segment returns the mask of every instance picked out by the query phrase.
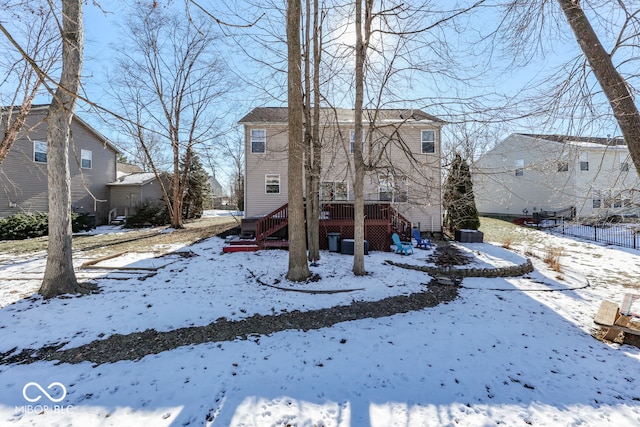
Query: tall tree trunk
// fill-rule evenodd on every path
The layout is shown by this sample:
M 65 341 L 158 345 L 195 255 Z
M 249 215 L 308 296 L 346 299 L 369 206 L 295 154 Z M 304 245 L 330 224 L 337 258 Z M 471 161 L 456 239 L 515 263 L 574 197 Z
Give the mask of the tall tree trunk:
M 48 178 L 49 224 L 47 259 L 43 282 L 39 291 L 46 299 L 68 293 L 77 293 L 83 291 L 77 281 L 73 267 L 72 246 L 71 183 L 69 165 L 70 126 L 73 117 L 80 80 L 82 64 L 83 33 L 82 18 L 82 0 L 63 0 L 62 5 L 62 39 L 63 43 L 62 54 L 62 68 L 60 82 L 50 106 L 47 121 L 47 160 Z
M 354 153 L 353 157 L 354 161 L 354 253 L 353 274 L 358 275 L 366 275 L 364 261 L 364 189 L 365 167 L 362 149 L 363 111 L 364 89 L 364 65 L 366 54 L 368 35 L 366 30 L 363 38 L 362 15 L 362 0 L 356 0 L 355 16 L 356 36 L 355 89 L 354 128 L 355 128 Z M 370 9 L 369 4 L 372 0 L 365 0 L 365 25 L 368 29 L 369 13 Z
M 305 162 L 307 229 L 308 261 L 320 260 L 319 235 L 320 191 L 321 154 L 321 144 L 319 133 L 320 94 L 319 87 L 320 42 L 318 16 L 318 0 L 314 0 L 311 7 L 311 0 L 306 0 L 305 57 L 305 143 L 306 153 Z M 313 74 L 311 70 L 311 63 L 313 63 Z M 310 23 L 313 14 L 313 24 Z
M 303 110 L 300 32 L 301 0 L 289 0 L 287 11 L 288 76 L 288 117 L 289 125 L 288 148 L 288 223 L 289 245 L 289 265 L 287 279 L 294 281 L 303 281 L 311 275 L 307 263 L 307 258 L 303 192 Z
M 617 71 L 614 66 L 610 55 L 606 52 L 581 7 L 578 0 L 558 0 L 560 5 L 575 36 L 609 102 L 628 148 L 636 169 L 640 175 L 640 115 L 626 81 Z

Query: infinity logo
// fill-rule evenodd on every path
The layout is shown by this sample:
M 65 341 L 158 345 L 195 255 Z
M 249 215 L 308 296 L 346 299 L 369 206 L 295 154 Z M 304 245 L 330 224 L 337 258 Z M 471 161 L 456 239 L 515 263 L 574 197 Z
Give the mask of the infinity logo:
M 67 392 L 65 387 L 62 383 L 58 382 L 54 382 L 48 385 L 46 389 L 50 390 L 55 387 L 60 387 L 62 391 L 62 395 L 56 399 L 52 396 L 39 384 L 35 382 L 28 382 L 23 388 L 23 396 L 27 401 L 31 402 L 35 402 L 39 401 L 42 397 L 42 395 L 46 396 L 50 401 L 55 402 L 60 402 L 65 399 Z M 27 395 L 27 390 L 34 387 L 37 388 L 41 394 L 38 394 L 37 397 L 31 398 Z

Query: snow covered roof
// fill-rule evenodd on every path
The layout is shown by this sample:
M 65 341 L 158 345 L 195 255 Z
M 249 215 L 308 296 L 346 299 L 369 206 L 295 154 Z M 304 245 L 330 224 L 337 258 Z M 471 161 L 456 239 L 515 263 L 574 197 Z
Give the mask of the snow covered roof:
M 141 173 L 133 173 L 125 175 L 119 176 L 117 180 L 106 185 L 113 186 L 123 186 L 127 185 L 132 186 L 141 186 L 146 184 L 156 179 L 155 173 L 150 172 L 145 172 Z
M 619 137 L 614 138 L 590 137 L 574 136 L 551 134 L 553 135 L 533 134 L 520 134 L 525 136 L 540 139 L 578 146 L 600 148 L 604 146 L 610 147 L 615 146 L 626 146 L 624 139 Z

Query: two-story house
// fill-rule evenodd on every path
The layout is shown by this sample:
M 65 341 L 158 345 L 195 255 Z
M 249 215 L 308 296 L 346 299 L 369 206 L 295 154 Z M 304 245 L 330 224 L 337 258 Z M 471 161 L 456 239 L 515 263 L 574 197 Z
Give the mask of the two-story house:
M 565 136 L 559 135 L 512 134 L 476 161 L 473 170 L 474 191 L 478 211 L 483 214 L 496 214 L 514 216 L 529 216 L 541 211 L 559 211 L 574 207 L 578 217 L 604 216 L 637 208 L 640 201 L 637 193 L 640 188 L 638 174 L 630 158 L 628 148 L 622 139 Z
M 338 229 L 346 237 L 353 237 L 353 218 L 344 213 L 352 207 L 354 198 L 353 187 L 354 176 L 353 155 L 355 143 L 362 144 L 365 162 L 373 166 L 366 172 L 364 197 L 367 208 L 367 221 L 386 213 L 404 218 L 408 223 L 424 232 L 440 232 L 442 228 L 440 131 L 445 121 L 418 110 L 381 109 L 364 111 L 362 135 L 356 136 L 354 126 L 354 110 L 323 108 L 321 114 L 321 164 L 320 191 L 321 247 L 324 234 L 332 229 L 328 221 L 342 219 L 352 222 Z M 287 108 L 255 108 L 238 122 L 244 126 L 246 146 L 245 167 L 245 218 L 258 218 L 270 215 L 287 204 L 288 134 Z M 385 249 L 390 238 L 389 228 L 387 235 L 379 239 L 378 248 Z M 365 228 L 365 233 L 370 241 L 376 240 Z M 375 241 L 372 248 L 376 249 Z
M 48 212 L 48 204 L 46 118 L 48 111 L 48 105 L 33 106 L 27 118 L 22 131 L 0 167 L 0 216 L 5 217 L 17 213 Z M 109 194 L 107 183 L 116 180 L 116 155 L 118 151 L 108 140 L 75 114 L 71 124 L 71 141 L 69 155 L 71 181 L 72 207 L 74 212 L 95 215 L 97 225 L 106 223 L 109 210 Z M 0 125 L 0 132 L 5 130 Z

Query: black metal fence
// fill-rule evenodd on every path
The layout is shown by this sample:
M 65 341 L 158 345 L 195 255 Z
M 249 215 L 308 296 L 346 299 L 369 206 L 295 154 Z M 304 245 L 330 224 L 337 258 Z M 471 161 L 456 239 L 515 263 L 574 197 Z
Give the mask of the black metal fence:
M 563 221 L 551 228 L 556 232 L 566 235 L 577 237 L 601 243 L 630 248 L 636 249 L 640 249 L 640 224 L 627 224 L 605 223 L 583 224 L 575 222 Z

